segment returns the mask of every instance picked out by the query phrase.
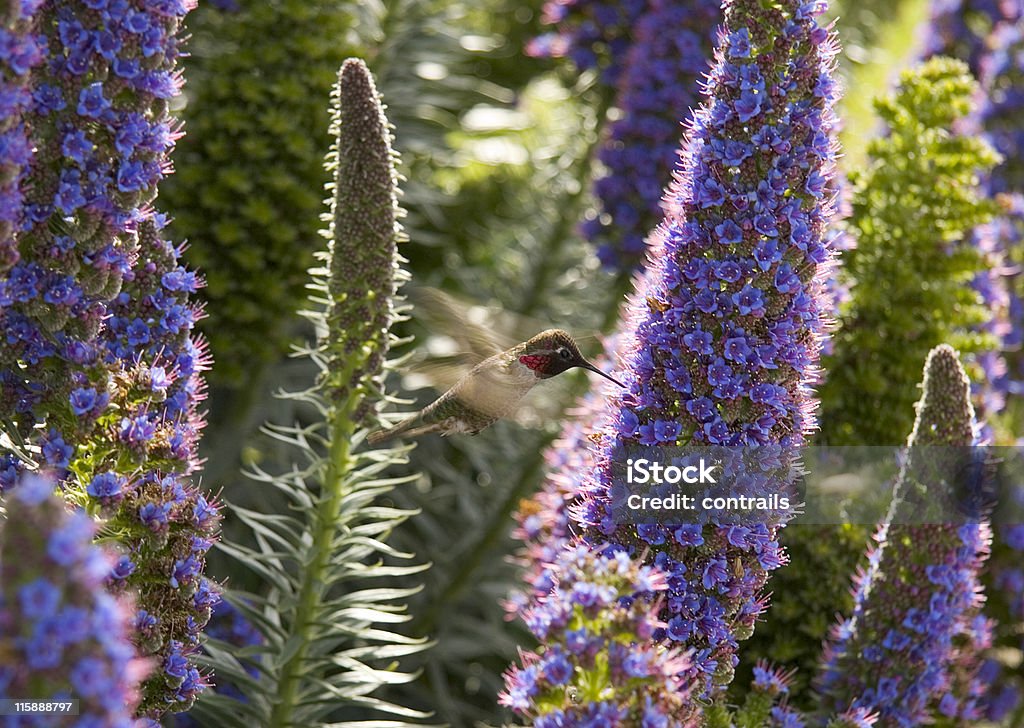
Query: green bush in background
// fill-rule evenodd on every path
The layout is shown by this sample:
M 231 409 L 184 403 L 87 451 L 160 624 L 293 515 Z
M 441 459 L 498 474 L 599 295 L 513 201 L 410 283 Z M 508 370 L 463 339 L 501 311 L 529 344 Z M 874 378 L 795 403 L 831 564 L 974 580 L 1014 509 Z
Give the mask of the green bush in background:
M 865 169 L 851 172 L 853 213 L 848 226 L 858 244 L 844 255 L 840 274 L 852 282 L 851 299 L 840 311 L 840 327 L 834 338 L 834 353 L 822 362 L 827 375 L 822 387 L 821 441 L 831 445 L 898 445 L 912 424 L 919 366 L 931 348 L 945 342 L 968 354 L 996 343 L 973 331 L 988 315 L 970 282 L 986 263 L 980 251 L 969 242 L 968 233 L 979 224 L 989 221 L 996 209 L 979 188 L 979 176 L 993 168 L 998 156 L 982 138 L 954 133 L 954 124 L 968 114 L 977 86 L 963 62 L 934 58 L 912 74 L 903 75 L 898 93 L 875 104 L 888 132 L 868 145 L 869 160 Z
M 249 386 L 262 367 L 285 352 L 294 312 L 305 296 L 306 273 L 322 240 L 317 233 L 326 177 L 321 160 L 328 145 L 326 104 L 337 69 L 353 48 L 349 3 L 273 0 L 269 2 L 248 2 L 234 12 L 203 3 L 190 19 L 190 56 L 185 65 L 187 106 L 184 112 L 188 134 L 179 144 L 175 158 L 178 174 L 162 189 L 161 200 L 176 220 L 175 229 L 190 241 L 189 262 L 206 273 L 207 318 L 202 327 L 217 363 L 210 376 L 212 385 Z

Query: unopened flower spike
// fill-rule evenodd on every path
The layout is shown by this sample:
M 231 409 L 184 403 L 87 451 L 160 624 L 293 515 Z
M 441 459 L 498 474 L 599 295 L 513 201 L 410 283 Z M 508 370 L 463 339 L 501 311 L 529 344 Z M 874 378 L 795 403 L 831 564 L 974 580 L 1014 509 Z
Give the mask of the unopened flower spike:
M 397 244 L 401 237 L 400 217 L 392 133 L 373 79 L 363 60 L 350 58 L 343 63 L 333 97 L 331 133 L 335 140 L 326 162 L 332 177 L 328 238 L 328 291 L 330 302 L 327 319 L 326 353 L 335 361 L 325 383 L 332 399 L 339 402 L 356 390 L 363 393 L 352 416 L 356 422 L 364 422 L 370 414 L 389 347 L 389 327 L 394 315 L 394 298 L 399 278 Z

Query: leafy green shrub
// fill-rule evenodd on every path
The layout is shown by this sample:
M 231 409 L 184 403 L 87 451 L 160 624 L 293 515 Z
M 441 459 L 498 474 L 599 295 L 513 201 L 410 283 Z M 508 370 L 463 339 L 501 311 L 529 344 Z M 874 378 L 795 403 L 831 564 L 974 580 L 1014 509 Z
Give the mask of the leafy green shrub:
M 868 168 L 851 173 L 853 212 L 849 224 L 858 246 L 844 255 L 844 272 L 852 281 L 851 300 L 842 308 L 833 353 L 824 363 L 827 375 L 822 388 L 821 439 L 830 444 L 898 444 L 912 424 L 919 366 L 931 348 L 945 341 L 970 354 L 992 343 L 973 329 L 988 316 L 970 282 L 985 263 L 981 253 L 965 237 L 970 230 L 992 218 L 994 207 L 979 191 L 979 175 L 991 169 L 998 156 L 981 138 L 952 132 L 955 123 L 967 115 L 977 86 L 962 63 L 938 57 L 903 75 L 896 93 L 875 105 L 889 133 L 870 142 Z
M 179 144 L 175 159 L 178 173 L 161 188 L 161 201 L 175 218 L 175 229 L 191 243 L 186 257 L 206 272 L 207 318 L 203 326 L 217 364 L 211 373 L 211 383 L 236 385 L 285 350 L 294 313 L 304 299 L 307 274 L 321 241 L 317 221 L 327 176 L 322 165 L 323 150 L 328 147 L 326 100 L 339 65 L 351 51 L 350 10 L 344 2 L 312 3 L 298 0 L 247 3 L 236 13 L 203 5 L 190 17 L 191 55 L 185 64 L 187 106 L 183 114 L 190 135 Z

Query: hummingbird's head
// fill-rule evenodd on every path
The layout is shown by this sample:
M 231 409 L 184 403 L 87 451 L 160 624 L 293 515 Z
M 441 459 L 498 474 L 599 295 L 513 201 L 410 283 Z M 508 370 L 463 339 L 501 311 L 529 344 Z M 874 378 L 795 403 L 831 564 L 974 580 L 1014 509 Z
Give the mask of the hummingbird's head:
M 594 372 L 621 386 L 623 385 L 584 358 L 573 338 L 565 331 L 558 329 L 551 329 L 540 333 L 525 342 L 523 353 L 519 357 L 519 362 L 533 371 L 539 379 L 550 378 L 573 368 L 580 367 Z

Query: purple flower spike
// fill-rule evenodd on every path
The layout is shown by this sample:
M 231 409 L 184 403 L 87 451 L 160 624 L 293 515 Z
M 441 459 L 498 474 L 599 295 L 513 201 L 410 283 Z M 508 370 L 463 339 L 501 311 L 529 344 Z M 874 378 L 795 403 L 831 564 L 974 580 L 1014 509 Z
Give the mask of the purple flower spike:
M 967 62 L 982 88 L 971 122 L 974 129 L 983 134 L 1004 159 L 984 181 L 988 194 L 999 202 L 1000 214 L 993 222 L 975 228 L 970 239 L 989 261 L 989 269 L 975 279 L 974 286 L 992 317 L 983 328 L 999 345 L 977 355 L 976 364 L 984 376 L 975 385 L 975 403 L 980 417 L 986 420 L 986 433 L 999 442 L 1020 438 L 1019 415 L 1009 411 L 1010 427 L 1004 431 L 996 416 L 1024 389 L 1024 265 L 1024 112 L 1024 7 L 1020 2 L 990 2 L 986 0 L 958 0 L 933 3 L 932 14 L 927 30 L 925 54 L 951 55 Z M 992 614 L 1024 618 L 1024 572 L 1020 565 L 1024 542 L 1013 540 L 1013 530 L 1019 526 L 1009 525 L 996 529 L 989 566 L 988 590 Z M 1021 688 L 1021 669 L 1006 672 L 997 683 L 1003 686 L 988 698 L 987 717 L 996 723 L 1012 710 Z M 997 645 L 1018 650 L 1022 640 L 1008 625 Z
M 954 349 L 943 344 L 932 351 L 925 366 L 923 393 L 913 431 L 908 441 L 909 456 L 894 491 L 894 503 L 888 522 L 879 529 L 877 549 L 868 556 L 869 568 L 856 580 L 854 613 L 837 627 L 827 649 L 819 684 L 824 709 L 841 710 L 849 706 L 878 714 L 886 725 L 914 725 L 929 722 L 934 710 L 970 722 L 976 721 L 980 686 L 963 671 L 962 638 L 977 651 L 987 646 L 989 626 L 979 615 L 981 603 L 980 570 L 988 554 L 990 530 L 986 522 L 914 524 L 912 516 L 922 505 L 915 495 L 929 484 L 920 482 L 921 461 L 943 452 L 970 447 L 975 442 L 973 410 L 970 401 L 970 385 Z
M 622 2 L 605 2 L 601 0 L 549 0 L 543 8 L 543 22 L 555 27 L 552 33 L 534 40 L 527 49 L 531 55 L 545 57 L 569 57 L 580 71 L 599 69 L 606 85 L 615 86 L 622 72 L 624 57 L 632 44 L 631 31 L 648 7 L 648 0 L 626 0 Z
M 709 97 L 691 121 L 676 181 L 668 191 L 665 221 L 653 235 L 655 257 L 629 309 L 624 360 L 629 394 L 622 398 L 605 431 L 585 500 L 577 510 L 587 538 L 595 547 L 653 561 L 669 578 L 655 640 L 694 651 L 689 677 L 694 698 L 708 699 L 732 680 L 738 641 L 748 637 L 767 602 L 762 593 L 770 572 L 785 562 L 775 535 L 781 522 L 757 524 L 744 532 L 713 522 L 705 526 L 617 525 L 611 515 L 611 468 L 605 464 L 626 446 L 645 443 L 659 421 L 679 424 L 678 441 L 697 445 L 758 446 L 767 458 L 790 459 L 815 424 L 808 385 L 815 377 L 829 304 L 822 296 L 833 253 L 825 231 L 834 211 L 830 181 L 835 161 L 832 70 L 836 46 L 814 19 L 824 5 L 787 1 L 766 7 L 750 0 L 734 0 L 725 4 L 725 26 L 706 87 Z
M 138 684 L 148 670 L 129 640 L 132 608 L 128 600 L 111 598 L 104 589 L 104 579 L 111 566 L 110 557 L 91 543 L 95 525 L 83 512 L 67 512 L 63 503 L 55 497 L 53 480 L 27 473 L 5 501 L 7 516 L 0 531 L 0 622 L 3 626 L 0 642 L 6 655 L 0 666 L 2 693 L 26 699 L 54 700 L 62 697 L 79 699 L 78 724 L 117 726 L 127 728 L 135 725 L 133 713 L 139 702 Z
M 699 83 L 706 73 L 721 12 L 719 0 L 693 0 L 685 3 L 652 0 L 632 30 L 628 51 L 623 54 L 623 70 L 618 82 L 616 103 L 621 115 L 611 123 L 597 155 L 607 171 L 593 185 L 600 207 L 594 219 L 585 222 L 581 229 L 588 239 L 598 246 L 598 254 L 605 266 L 627 273 L 643 263 L 646 251 L 645 236 L 660 222 L 662 190 L 669 184 L 677 159 L 683 122 L 698 102 Z
M 45 45 L 41 37 L 36 34 L 36 3 L 9 2 L 0 13 L 0 181 L 0 273 L 10 269 L 19 258 L 15 235 L 23 220 L 23 185 L 32 154 L 32 147 L 25 124 L 25 115 L 33 103 L 29 82 L 29 72 L 45 59 Z M 5 306 L 3 288 L 0 286 L 0 310 Z
M 39 448 L 46 466 L 60 475 L 69 500 L 89 503 L 97 516 L 115 522 L 123 558 L 107 580 L 111 593 L 133 592 L 141 611 L 134 641 L 158 665 L 181 658 L 188 662 L 182 679 L 172 684 L 157 671 L 143 686 L 140 714 L 155 719 L 169 710 L 186 710 L 205 684 L 192 659 L 217 593 L 202 577 L 206 551 L 218 530 L 217 508 L 201 498 L 191 477 L 198 467 L 197 445 L 203 422 L 198 408 L 204 396 L 202 372 L 208 365 L 204 344 L 193 333 L 201 310 L 192 297 L 203 281 L 181 263 L 182 247 L 168 239 L 166 219 L 153 208 L 158 184 L 171 169 L 169 155 L 181 131 L 167 103 L 180 92 L 180 30 L 193 0 L 151 0 L 147 2 L 75 2 L 56 0 L 40 5 L 36 20 L 47 61 L 33 70 L 33 89 L 24 114 L 35 150 L 25 181 L 24 218 L 15 234 L 20 259 L 0 276 L 0 328 L 6 340 L 0 351 L 0 418 L 12 422 L 23 439 Z M 5 461 L 0 483 L 11 480 Z

